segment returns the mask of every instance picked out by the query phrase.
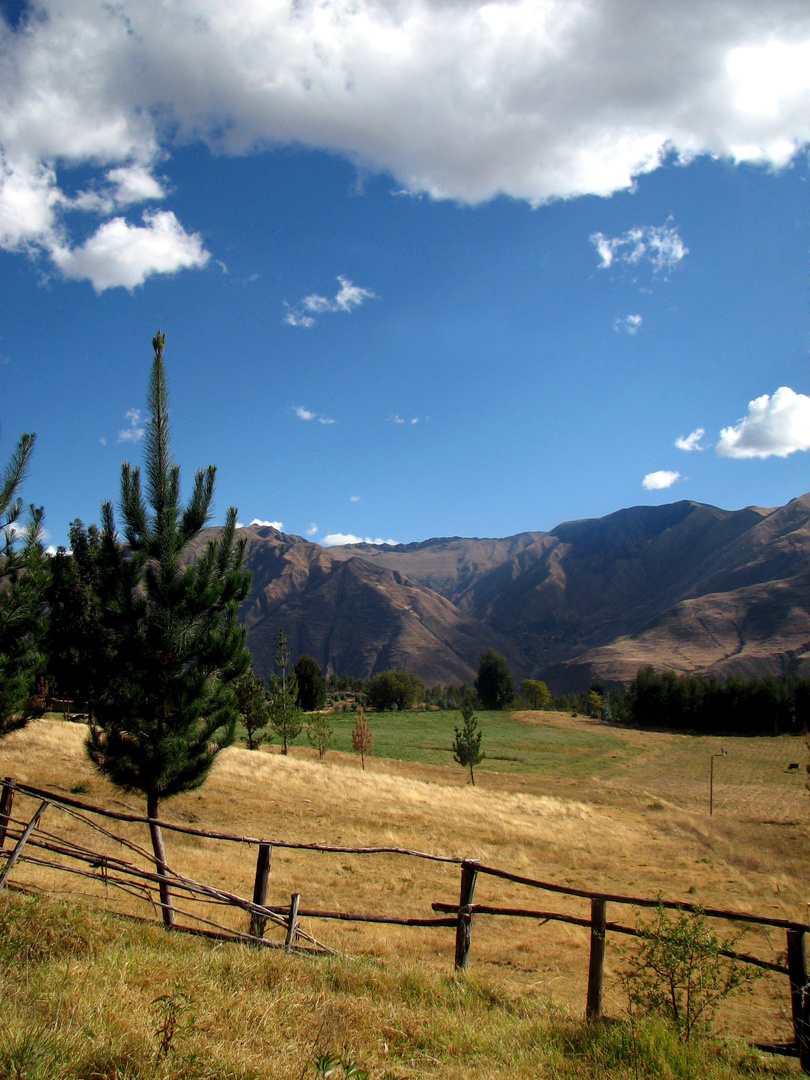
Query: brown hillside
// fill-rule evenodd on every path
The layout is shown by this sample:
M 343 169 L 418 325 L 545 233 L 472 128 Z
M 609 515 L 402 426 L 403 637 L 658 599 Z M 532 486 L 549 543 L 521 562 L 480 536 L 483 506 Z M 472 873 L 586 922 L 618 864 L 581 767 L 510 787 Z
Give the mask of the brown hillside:
M 626 683 L 642 664 L 715 674 L 794 671 L 810 667 L 810 494 L 774 510 L 750 507 L 735 512 L 686 501 L 658 507 L 632 507 L 599 519 L 564 523 L 548 533 L 526 533 L 503 539 L 448 538 L 401 546 L 354 545 L 330 550 L 264 526 L 245 530 L 255 590 L 242 610 L 258 672 L 269 670 L 275 636 L 283 625 L 295 656 L 310 652 L 327 672 L 365 676 L 391 667 L 407 667 L 430 685 L 473 680 L 481 650 L 491 647 L 506 656 L 516 678 L 538 675 L 558 690 L 585 688 L 594 677 Z

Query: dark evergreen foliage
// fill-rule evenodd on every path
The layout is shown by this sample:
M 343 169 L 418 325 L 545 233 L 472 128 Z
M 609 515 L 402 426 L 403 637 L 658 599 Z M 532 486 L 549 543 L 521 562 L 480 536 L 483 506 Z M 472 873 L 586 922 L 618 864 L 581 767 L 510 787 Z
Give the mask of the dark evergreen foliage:
M 317 661 L 311 656 L 305 654 L 300 657 L 295 665 L 295 671 L 298 689 L 298 703 L 304 711 L 311 712 L 322 709 L 326 703 L 326 680 Z
M 33 699 L 38 678 L 45 666 L 41 646 L 46 624 L 44 598 L 49 576 L 48 560 L 41 541 L 43 513 L 41 508 L 29 507 L 28 519 L 24 526 L 20 524 L 23 507 L 18 493 L 27 473 L 36 440 L 34 434 L 24 434 L 20 438 L 10 461 L 0 476 L 0 644 L 0 737 L 25 725 L 30 717 L 42 713 L 40 702 Z
M 678 675 L 672 671 L 656 671 L 648 665 L 640 669 L 628 690 L 628 720 L 638 726 L 693 730 L 702 733 L 726 733 L 744 735 L 798 734 L 806 730 L 810 715 L 810 679 L 793 675 L 780 677 L 758 676 L 748 679 L 733 675 L 724 682 L 697 674 Z
M 238 605 L 248 595 L 250 576 L 244 569 L 244 542 L 236 540 L 236 509 L 230 508 L 223 532 L 189 563 L 187 547 L 209 518 L 216 469 L 197 472 L 192 496 L 185 509 L 181 508 L 179 467 L 173 463 L 170 450 L 167 389 L 163 362 L 164 334 L 153 338 L 154 355 L 148 401 L 150 416 L 145 449 L 146 501 L 141 492 L 140 470 L 125 462 L 122 469 L 121 509 L 127 546 L 120 544 L 110 503 L 102 506 L 101 583 L 109 670 L 98 696 L 87 744 L 89 756 L 100 771 L 122 790 L 138 790 L 146 795 L 148 817 L 157 819 L 160 800 L 203 784 L 219 751 L 233 740 L 238 711 L 232 683 L 250 666 L 244 631 L 237 622 Z M 165 877 L 166 868 L 159 828 L 154 825 L 151 834 L 159 873 Z M 166 882 L 162 882 L 161 895 L 166 923 L 174 922 Z
M 372 676 L 368 681 L 366 695 L 368 706 L 371 711 L 406 710 L 422 700 L 424 693 L 424 686 L 416 676 L 407 671 L 391 670 Z
M 481 652 L 478 675 L 475 681 L 475 688 L 482 706 L 485 710 L 499 710 L 505 708 L 513 701 L 515 694 L 514 681 L 505 658 L 490 648 L 485 652 Z
M 51 580 L 47 594 L 50 617 L 46 641 L 48 660 L 47 672 L 53 696 L 73 700 L 76 709 L 86 705 L 92 717 L 95 699 L 106 678 L 109 667 L 112 642 L 105 621 L 103 589 L 102 536 L 97 527 L 91 524 L 86 530 L 80 518 L 71 523 L 69 531 L 71 552 L 60 549 L 51 561 Z

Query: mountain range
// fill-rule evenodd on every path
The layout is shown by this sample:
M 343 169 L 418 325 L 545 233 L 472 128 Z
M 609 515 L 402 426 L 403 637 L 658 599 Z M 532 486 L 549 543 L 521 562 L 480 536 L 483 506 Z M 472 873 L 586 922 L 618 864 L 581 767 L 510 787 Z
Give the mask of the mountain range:
M 587 688 L 593 679 L 627 684 L 641 665 L 724 675 L 810 671 L 810 494 L 777 509 L 751 506 L 735 512 L 689 501 L 625 509 L 601 518 L 563 523 L 549 532 L 522 533 L 505 539 L 439 538 L 398 546 L 365 544 L 328 548 L 258 524 L 244 529 L 248 565 L 253 574 L 253 591 L 241 610 L 256 673 L 269 674 L 278 629 L 284 628 L 294 657 L 309 652 L 327 673 L 365 677 L 389 668 L 409 669 L 429 685 L 474 681 L 481 651 L 491 647 L 506 657 L 515 678 L 543 678 L 556 693 Z

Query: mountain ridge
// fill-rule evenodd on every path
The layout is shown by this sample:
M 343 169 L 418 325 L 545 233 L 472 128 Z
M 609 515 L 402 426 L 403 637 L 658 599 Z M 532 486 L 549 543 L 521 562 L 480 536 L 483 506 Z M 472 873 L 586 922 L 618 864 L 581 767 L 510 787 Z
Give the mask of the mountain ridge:
M 482 649 L 493 648 L 505 655 L 516 678 L 543 677 L 556 692 L 585 688 L 594 679 L 627 683 L 641 664 L 720 675 L 810 671 L 810 493 L 777 508 L 750 506 L 731 511 L 686 499 L 666 505 L 626 507 L 601 518 L 564 522 L 549 531 L 524 532 L 505 538 L 438 537 L 403 545 L 361 544 L 327 549 L 300 536 L 257 525 L 244 528 L 248 565 L 254 576 L 253 593 L 240 609 L 257 673 L 268 674 L 277 630 L 284 627 L 294 656 L 310 652 L 325 671 L 366 677 L 389 667 L 408 668 L 430 685 L 473 681 Z

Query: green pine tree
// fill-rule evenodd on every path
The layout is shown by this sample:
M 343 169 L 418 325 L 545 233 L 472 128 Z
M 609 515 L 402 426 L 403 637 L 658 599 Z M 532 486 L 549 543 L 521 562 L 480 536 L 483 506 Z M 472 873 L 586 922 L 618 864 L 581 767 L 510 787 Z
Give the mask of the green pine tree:
M 39 703 L 32 701 L 37 677 L 45 665 L 40 646 L 45 626 L 44 595 L 48 580 L 48 560 L 41 541 L 43 512 L 41 508 L 29 507 L 28 520 L 23 526 L 20 522 L 23 506 L 18 493 L 27 473 L 36 440 L 34 434 L 24 434 L 20 438 L 10 461 L 0 476 L 0 635 L 0 737 L 25 725 L 30 717 L 42 712 Z
M 247 749 L 257 750 L 268 737 L 265 730 L 269 720 L 269 709 L 263 678 L 254 675 L 252 671 L 246 671 L 235 683 L 237 703 L 247 735 Z
M 170 452 L 167 388 L 163 357 L 165 334 L 153 338 L 154 355 L 148 398 L 150 418 L 145 445 L 146 501 L 141 493 L 140 470 L 125 462 L 122 469 L 121 502 L 126 547 L 119 542 L 110 503 L 102 505 L 102 563 L 101 584 L 110 663 L 105 685 L 98 697 L 87 745 L 89 756 L 101 773 L 124 791 L 136 790 L 145 794 L 165 924 L 172 927 L 174 919 L 165 854 L 158 819 L 161 800 L 199 787 L 205 780 L 219 751 L 233 741 L 238 711 L 232 683 L 250 666 L 244 631 L 237 622 L 238 605 L 249 593 L 250 576 L 244 569 L 244 541 L 236 542 L 236 509 L 230 508 L 223 532 L 193 559 L 188 546 L 209 519 L 215 476 L 214 466 L 197 472 L 192 496 L 184 510 L 180 504 L 180 476 Z
M 486 756 L 481 749 L 482 734 L 478 729 L 478 722 L 474 714 L 472 696 L 469 692 L 462 696 L 460 707 L 462 718 L 462 728 L 454 727 L 455 735 L 453 747 L 455 761 L 464 767 L 469 767 L 472 785 L 475 786 L 474 769 Z
M 282 753 L 286 755 L 288 751 L 288 744 L 298 737 L 303 729 L 303 720 L 301 710 L 298 704 L 298 686 L 295 671 L 291 666 L 291 654 L 283 628 L 277 638 L 274 659 L 276 671 L 270 675 L 269 697 L 270 701 L 270 726 L 282 742 Z

